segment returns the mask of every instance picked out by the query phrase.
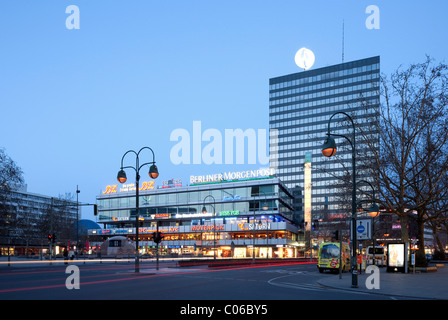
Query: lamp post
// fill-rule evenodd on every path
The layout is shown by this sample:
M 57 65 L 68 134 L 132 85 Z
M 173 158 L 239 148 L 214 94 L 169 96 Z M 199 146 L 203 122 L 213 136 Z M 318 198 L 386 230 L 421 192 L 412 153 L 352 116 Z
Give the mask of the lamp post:
M 204 198 L 203 203 L 202 213 L 207 213 L 207 210 L 205 206 L 205 200 L 209 197 L 211 197 L 213 200 L 213 204 L 209 204 L 212 206 L 213 210 L 213 214 L 214 230 L 213 228 L 214 234 L 213 236 L 214 240 L 214 250 L 213 248 L 214 254 L 214 260 L 216 260 L 216 222 L 215 215 L 216 217 L 215 210 L 215 206 L 216 202 L 215 198 L 211 195 L 208 195 Z
M 135 272 L 138 273 L 139 271 L 139 185 L 140 175 L 139 173 L 141 168 L 146 165 L 151 165 L 149 171 L 149 175 L 152 179 L 156 179 L 159 175 L 157 167 L 155 164 L 155 157 L 154 153 L 152 149 L 148 147 L 143 147 L 137 152 L 133 150 L 127 151 L 123 156 L 121 162 L 121 168 L 117 175 L 117 181 L 124 184 L 127 180 L 126 174 L 124 170 L 127 168 L 134 169 L 136 173 L 136 215 L 135 219 L 136 237 L 136 247 L 135 268 Z M 145 149 L 149 149 L 152 153 L 153 157 L 153 161 L 144 163 L 140 166 L 140 158 L 139 160 L 140 152 Z M 125 157 L 129 153 L 133 153 L 136 157 L 136 163 L 135 167 L 131 166 L 123 166 L 123 161 Z
M 377 217 L 380 213 L 379 208 L 376 203 L 375 190 L 372 184 L 369 182 L 365 180 L 360 180 L 362 181 L 358 181 L 358 184 L 363 182 L 367 184 L 372 188 L 373 198 L 372 200 L 364 200 L 368 202 L 373 202 L 373 203 L 367 211 L 369 215 L 373 219 L 372 226 L 373 247 L 373 251 L 372 264 L 375 265 L 375 242 L 374 227 L 375 217 Z
M 356 139 L 355 126 L 353 120 L 349 115 L 344 112 L 335 112 L 330 118 L 328 122 L 328 129 L 327 136 L 322 147 L 322 154 L 326 157 L 330 157 L 334 156 L 337 150 L 336 144 L 334 139 L 330 133 L 330 124 L 333 117 L 338 114 L 342 114 L 346 116 L 350 121 L 352 125 L 353 129 L 353 139 L 351 140 L 343 135 L 333 134 L 333 136 L 342 137 L 346 139 L 350 144 L 352 148 L 352 216 L 352 264 L 352 287 L 357 288 L 358 286 L 357 259 L 356 252 L 357 244 L 356 221 Z
M 79 243 L 79 205 L 78 196 L 80 192 L 80 191 L 77 184 L 76 197 L 77 195 L 77 222 L 76 245 L 76 259 L 78 259 Z

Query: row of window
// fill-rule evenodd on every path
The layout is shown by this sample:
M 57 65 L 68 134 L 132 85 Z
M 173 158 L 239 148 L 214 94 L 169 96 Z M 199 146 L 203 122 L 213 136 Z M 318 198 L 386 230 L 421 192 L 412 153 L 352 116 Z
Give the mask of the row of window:
M 339 111 L 344 111 L 348 113 L 352 113 L 358 110 L 358 113 L 362 113 L 365 117 L 374 116 L 376 111 L 373 106 L 376 105 L 377 100 L 372 99 L 370 102 L 372 106 L 373 107 L 369 108 L 370 112 L 366 115 L 366 108 L 361 102 L 357 103 L 351 103 L 349 108 L 347 108 L 347 105 L 339 104 L 327 105 L 320 108 L 296 110 L 294 109 L 287 113 L 270 114 L 270 124 L 278 123 L 278 122 L 282 123 L 289 119 L 296 121 L 297 124 L 303 125 L 320 121 L 324 121 L 324 123 L 328 123 L 328 121 L 332 114 Z M 291 119 L 293 118 L 298 118 L 296 119 Z
M 141 195 L 139 199 L 139 203 L 145 205 L 164 205 L 184 203 L 202 203 L 205 199 L 207 203 L 213 200 L 217 202 L 244 199 L 257 196 L 270 196 L 279 194 L 279 185 L 262 185 L 260 186 L 234 188 L 229 188 L 213 190 L 196 191 L 155 194 L 148 193 L 147 195 Z M 135 198 L 134 194 L 128 194 L 130 195 L 125 197 L 123 196 L 114 198 L 112 197 L 102 197 L 98 198 L 98 202 L 101 206 L 106 208 L 110 207 L 125 208 L 135 206 Z M 109 203 L 113 204 L 113 206 L 107 204 Z
M 288 207 L 283 206 L 281 202 L 277 200 L 266 200 L 239 202 L 231 202 L 214 204 L 212 203 L 207 203 L 204 205 L 172 206 L 168 207 L 156 207 L 146 208 L 144 203 L 140 203 L 139 216 L 146 218 L 151 218 L 152 215 L 162 215 L 167 214 L 171 215 L 170 218 L 189 219 L 193 218 L 196 216 L 201 216 L 203 207 L 210 213 L 216 213 L 216 216 L 235 216 L 250 212 L 259 213 L 264 211 L 268 212 L 272 211 L 285 212 L 292 212 Z M 127 220 L 132 217 L 135 217 L 135 209 L 116 210 L 120 208 L 117 203 L 110 200 L 118 200 L 116 199 L 103 199 L 104 201 L 98 201 L 98 207 L 100 210 L 100 220 L 113 220 L 117 221 L 122 220 Z
M 299 116 L 303 117 L 311 115 L 316 115 L 320 114 L 323 115 L 327 113 L 341 109 L 354 109 L 364 107 L 364 109 L 376 109 L 379 104 L 379 98 L 376 94 L 372 92 L 365 100 L 361 99 L 346 101 L 340 97 L 337 99 L 333 99 L 333 101 L 325 104 L 320 104 L 319 101 L 315 101 L 291 104 L 284 105 L 270 108 L 270 117 L 279 115 L 292 116 Z M 271 118 L 270 118 L 270 120 L 276 120 Z
M 342 77 L 351 75 L 370 71 L 374 71 L 378 70 L 379 72 L 380 67 L 379 63 L 374 63 L 376 64 L 371 64 L 358 67 L 350 68 L 343 70 L 324 73 L 319 75 L 313 76 L 282 82 L 271 84 L 269 88 L 271 90 L 284 89 L 282 88 L 305 84 L 311 82 L 326 81 L 324 80 L 334 79 L 338 77 Z
M 308 96 L 313 95 L 313 97 L 317 97 L 344 93 L 357 90 L 373 89 L 378 90 L 379 73 L 375 73 L 371 74 L 337 81 L 333 81 L 320 84 L 313 84 L 309 86 L 304 87 L 290 88 L 283 90 L 270 93 L 270 99 L 273 100 L 280 97 L 290 95 L 297 95 L 303 99 L 309 99 L 304 97 Z M 322 90 L 322 89 L 332 88 L 328 90 Z M 340 85 L 340 88 L 333 88 Z M 364 81 L 368 83 L 359 83 Z M 357 83 L 359 84 L 349 85 L 354 83 Z M 375 83 L 370 81 L 375 80 Z M 311 92 L 316 91 L 318 92 Z
M 296 132 L 300 132 L 304 130 L 303 127 L 309 124 L 315 124 L 315 116 L 311 117 L 305 117 L 294 119 L 288 119 L 290 118 L 285 119 L 271 120 L 269 126 L 270 124 L 270 130 L 282 130 L 296 127 Z M 328 125 L 329 116 L 323 123 Z M 335 112 L 343 110 L 341 109 L 334 108 Z M 361 118 L 356 122 L 363 121 L 366 123 L 370 123 L 367 121 L 361 120 Z M 340 126 L 334 130 L 344 128 Z M 356 108 L 359 110 L 363 110 L 362 106 L 361 108 Z M 355 111 L 357 110 L 350 109 L 350 111 Z M 373 113 L 371 118 L 372 120 Z
M 308 107 L 316 106 L 333 103 L 338 103 L 342 102 L 346 103 L 352 100 L 361 100 L 366 99 L 370 97 L 378 96 L 378 90 L 365 90 L 361 92 L 357 89 L 355 90 L 349 90 L 344 92 L 345 94 L 336 94 L 331 96 L 327 95 L 318 95 L 317 93 L 300 96 L 293 96 L 285 98 L 281 98 L 276 100 L 270 100 L 269 104 L 271 112 L 275 106 L 286 104 L 296 103 L 296 105 L 304 104 L 303 105 L 305 108 L 305 102 Z

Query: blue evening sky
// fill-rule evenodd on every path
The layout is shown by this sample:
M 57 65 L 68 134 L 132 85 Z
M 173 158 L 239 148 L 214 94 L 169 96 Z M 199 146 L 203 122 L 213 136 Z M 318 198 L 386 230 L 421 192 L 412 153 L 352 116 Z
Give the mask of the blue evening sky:
M 345 62 L 380 55 L 382 73 L 389 73 L 401 65 L 423 62 L 428 54 L 438 62 L 444 62 L 448 47 L 446 40 L 448 1 L 331 0 L 325 1 L 282 0 L 278 1 L 154 0 L 57 0 L 21 1 L 5 0 L 0 3 L 0 102 L 1 109 L 0 146 L 22 168 L 28 191 L 53 196 L 70 192 L 75 195 L 76 185 L 81 190 L 79 201 L 93 204 L 97 196 L 110 184 L 115 184 L 122 156 L 127 150 L 150 146 L 155 152 L 160 175 L 155 184 L 160 186 L 163 180 L 180 177 L 187 186 L 190 175 L 257 169 L 263 165 L 172 164 L 169 151 L 177 143 L 170 141 L 170 134 L 180 127 L 193 134 L 193 121 L 201 121 L 202 131 L 215 128 L 224 135 L 224 129 L 269 129 L 269 78 L 302 71 L 294 64 L 294 55 L 302 46 L 311 49 L 317 57 L 313 68 L 342 63 L 342 21 L 345 20 Z M 368 30 L 364 24 L 369 15 L 364 12 L 369 5 L 377 5 L 380 11 L 380 30 Z M 68 5 L 77 5 L 80 11 L 80 29 L 66 29 L 66 20 L 70 15 L 65 12 Z M 92 208 L 83 208 L 83 218 L 93 219 Z M 142 153 L 142 161 L 152 160 L 151 153 Z M 147 169 L 143 169 L 141 181 L 147 181 Z M 128 182 L 134 182 L 134 174 L 128 170 Z M 129 157 L 125 163 L 134 164 L 135 158 Z

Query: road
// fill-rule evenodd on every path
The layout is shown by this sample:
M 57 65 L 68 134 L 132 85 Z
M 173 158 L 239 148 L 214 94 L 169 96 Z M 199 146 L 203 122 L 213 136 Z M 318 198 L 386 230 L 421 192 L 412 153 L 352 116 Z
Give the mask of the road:
M 212 269 L 201 267 L 179 268 L 173 263 L 160 263 L 160 269 L 156 272 L 154 263 L 140 264 L 140 273 L 135 274 L 133 263 L 85 264 L 75 264 L 79 269 L 79 288 L 68 289 L 66 282 L 72 287 L 75 283 L 75 273 L 68 272 L 64 264 L 23 268 L 17 267 L 1 267 L 0 272 L 0 300 L 68 300 L 72 299 L 93 300 L 249 300 L 347 300 L 390 299 L 390 298 L 372 294 L 365 294 L 322 287 L 315 281 L 323 277 L 334 277 L 338 275 L 318 273 L 315 264 L 283 264 Z

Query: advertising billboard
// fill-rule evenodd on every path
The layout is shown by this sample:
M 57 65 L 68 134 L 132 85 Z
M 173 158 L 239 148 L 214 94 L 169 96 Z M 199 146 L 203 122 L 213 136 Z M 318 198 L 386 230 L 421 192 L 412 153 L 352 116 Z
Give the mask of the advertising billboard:
M 387 247 L 387 272 L 402 272 L 407 273 L 407 244 L 403 243 L 390 243 Z

